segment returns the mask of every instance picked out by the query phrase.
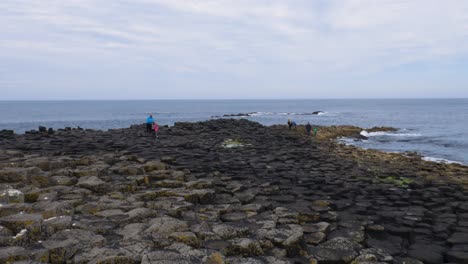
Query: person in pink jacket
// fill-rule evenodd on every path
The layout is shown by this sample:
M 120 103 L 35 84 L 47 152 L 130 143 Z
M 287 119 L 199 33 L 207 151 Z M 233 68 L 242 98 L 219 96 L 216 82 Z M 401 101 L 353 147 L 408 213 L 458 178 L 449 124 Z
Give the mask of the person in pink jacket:
M 155 138 L 156 138 L 158 137 L 159 125 L 155 122 L 154 121 L 153 127 Z

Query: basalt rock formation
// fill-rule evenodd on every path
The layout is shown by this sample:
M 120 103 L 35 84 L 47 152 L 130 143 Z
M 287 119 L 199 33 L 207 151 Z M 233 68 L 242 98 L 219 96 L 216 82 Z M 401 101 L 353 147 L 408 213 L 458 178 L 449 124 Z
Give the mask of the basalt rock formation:
M 251 116 L 257 113 L 258 112 L 251 112 L 249 113 L 245 113 L 229 114 L 224 114 L 223 117 L 246 117 Z
M 346 157 L 328 145 L 281 126 L 267 127 L 245 120 L 220 119 L 196 123 L 178 123 L 171 127 L 161 127 L 158 139 L 146 133 L 143 125 L 105 131 L 74 129 L 34 132 L 18 136 L 4 131 L 0 140 L 0 263 L 279 263 L 468 263 L 468 193 L 461 185 L 448 181 L 440 182 L 428 181 L 417 174 L 417 166 L 407 168 L 381 162 L 379 172 L 362 161 Z M 227 147 L 226 142 L 240 142 Z

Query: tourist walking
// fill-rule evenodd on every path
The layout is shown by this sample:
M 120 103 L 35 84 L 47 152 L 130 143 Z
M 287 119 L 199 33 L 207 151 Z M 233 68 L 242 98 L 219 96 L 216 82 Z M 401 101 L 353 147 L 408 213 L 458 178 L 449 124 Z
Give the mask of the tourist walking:
M 295 129 L 297 124 L 293 121 L 292 122 L 289 118 L 287 124 L 290 131 L 294 126 Z
M 153 131 L 153 126 L 154 120 L 152 114 L 151 114 L 147 117 L 146 122 L 146 129 L 147 133 L 152 133 Z
M 306 129 L 307 135 L 310 135 L 311 133 L 312 126 L 311 126 L 310 122 L 308 122 L 305 127 Z
M 158 137 L 159 126 L 155 121 L 153 125 L 154 134 L 155 138 L 159 138 Z

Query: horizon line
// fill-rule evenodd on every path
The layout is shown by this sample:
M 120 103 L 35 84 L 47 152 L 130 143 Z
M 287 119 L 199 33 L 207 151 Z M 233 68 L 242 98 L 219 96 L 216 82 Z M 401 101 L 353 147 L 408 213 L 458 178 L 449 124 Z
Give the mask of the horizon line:
M 459 97 L 461 98 L 453 97 L 400 97 L 402 98 L 394 97 L 387 98 L 281 98 L 249 98 L 245 99 L 237 98 L 203 98 L 191 99 L 183 98 L 149 99 L 14 99 L 0 100 L 0 102 L 29 102 L 33 101 L 40 102 L 69 101 L 252 101 L 257 100 L 274 101 L 297 100 L 436 100 L 459 100 L 468 99 L 468 97 Z

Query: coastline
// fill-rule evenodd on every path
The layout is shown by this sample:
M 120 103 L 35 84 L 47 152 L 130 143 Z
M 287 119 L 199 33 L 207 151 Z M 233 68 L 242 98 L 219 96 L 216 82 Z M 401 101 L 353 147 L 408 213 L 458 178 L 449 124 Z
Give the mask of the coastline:
M 329 134 L 319 132 L 319 138 L 305 137 L 302 126 L 293 132 L 280 125 L 267 127 L 247 120 L 219 119 L 194 123 L 177 123 L 172 127 L 162 127 L 158 140 L 146 135 L 143 126 L 136 125 L 129 128 L 104 131 L 75 129 L 14 135 L 0 138 L 0 176 L 3 189 L 0 216 L 2 252 L 10 252 L 9 259 L 0 253 L 0 260 L 45 260 L 55 263 L 68 260 L 96 263 L 122 261 L 126 263 L 155 263 L 175 260 L 182 263 L 364 263 L 371 260 L 386 263 L 439 263 L 445 261 L 460 262 L 468 259 L 462 245 L 467 243 L 468 229 L 465 225 L 468 208 L 468 193 L 465 189 L 468 176 L 468 167 L 455 164 L 444 164 L 425 161 L 419 156 L 360 149 L 338 143 L 334 139 L 352 130 L 330 128 Z

